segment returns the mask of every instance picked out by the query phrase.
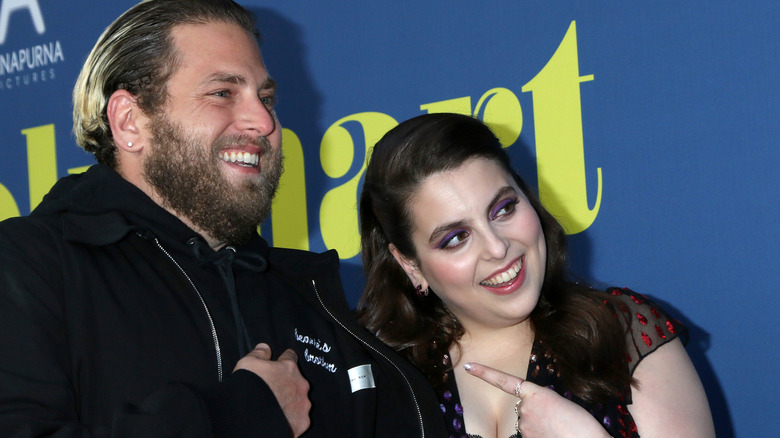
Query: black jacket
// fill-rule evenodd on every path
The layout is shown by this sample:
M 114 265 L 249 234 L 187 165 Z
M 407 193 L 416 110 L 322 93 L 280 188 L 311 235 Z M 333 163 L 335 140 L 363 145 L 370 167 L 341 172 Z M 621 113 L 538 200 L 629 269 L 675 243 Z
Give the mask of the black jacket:
M 437 399 L 422 374 L 355 323 L 341 289 L 336 251 L 318 254 L 301 251 L 269 248 L 259 235 L 243 247 L 213 251 L 202 238 L 109 168 L 97 164 L 84 174 L 61 179 L 31 216 L 0 222 L 0 436 L 51 436 L 130 437 L 185 436 L 199 437 L 290 436 L 290 429 L 274 396 L 264 381 L 249 371 L 231 372 L 239 358 L 260 341 L 270 344 L 275 358 L 284 350 L 292 347 L 299 356 L 298 366 L 311 385 L 312 425 L 304 437 L 413 436 L 445 436 Z M 374 384 L 357 390 L 373 376 Z

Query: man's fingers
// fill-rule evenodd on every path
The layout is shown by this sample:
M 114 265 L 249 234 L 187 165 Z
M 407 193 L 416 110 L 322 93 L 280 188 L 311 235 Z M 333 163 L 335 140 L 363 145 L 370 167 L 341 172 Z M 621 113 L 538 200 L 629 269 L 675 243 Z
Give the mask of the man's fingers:
M 284 360 L 290 360 L 297 363 L 298 359 L 298 357 L 294 350 L 290 349 L 287 349 L 280 355 L 278 359 L 279 361 Z
M 272 352 L 269 345 L 263 343 L 259 343 L 245 356 L 239 360 L 233 370 L 234 372 L 240 369 L 246 369 L 258 374 L 257 364 L 262 363 L 257 361 L 267 361 L 271 360 Z
M 526 392 L 526 385 L 533 385 L 530 382 L 526 383 L 524 379 L 499 371 L 490 367 L 475 363 L 468 363 L 464 365 L 464 369 L 471 374 L 496 387 L 510 394 L 520 397 Z
M 276 360 L 272 360 L 272 349 L 266 344 L 262 343 L 256 345 L 252 351 L 238 361 L 235 370 L 246 370 L 252 372 L 265 381 L 273 393 L 282 409 L 295 437 L 304 433 L 310 426 L 309 414 L 311 407 L 311 403 L 308 397 L 310 386 L 308 382 L 301 374 L 297 364 L 297 354 L 291 349 L 285 350 Z
M 272 352 L 269 346 L 265 343 L 261 343 L 256 345 L 252 352 L 250 354 L 260 359 L 267 360 L 271 359 Z

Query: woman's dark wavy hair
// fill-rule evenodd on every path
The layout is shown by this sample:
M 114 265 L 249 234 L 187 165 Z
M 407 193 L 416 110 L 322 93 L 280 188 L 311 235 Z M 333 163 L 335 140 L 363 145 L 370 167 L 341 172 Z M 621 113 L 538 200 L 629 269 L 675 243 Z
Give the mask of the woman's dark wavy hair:
M 536 338 L 554 352 L 563 382 L 574 394 L 587 401 L 603 401 L 625 393 L 632 381 L 627 365 L 626 326 L 615 316 L 623 314 L 611 296 L 569 280 L 565 233 L 560 224 L 544 208 L 538 199 L 512 167 L 509 157 L 492 131 L 480 121 L 468 116 L 444 113 L 418 116 L 402 123 L 390 131 L 374 146 L 366 173 L 359 206 L 363 266 L 367 280 L 366 289 L 358 305 L 359 321 L 383 341 L 404 355 L 423 371 L 435 385 L 441 384 L 450 366 L 442 364 L 442 359 L 464 334 L 462 325 L 434 293 L 423 299 L 417 297 L 416 289 L 387 248 L 391 242 L 409 260 L 418 260 L 411 236 L 413 225 L 409 208 L 411 200 L 423 180 L 434 173 L 456 169 L 469 159 L 482 158 L 495 162 L 512 175 L 539 216 L 547 247 L 546 271 L 539 301 L 531 316 Z

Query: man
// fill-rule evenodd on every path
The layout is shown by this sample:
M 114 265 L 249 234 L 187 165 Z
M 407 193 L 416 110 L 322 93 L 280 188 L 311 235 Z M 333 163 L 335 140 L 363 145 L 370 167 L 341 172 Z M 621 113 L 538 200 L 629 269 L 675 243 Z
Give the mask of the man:
M 353 322 L 341 290 L 337 255 L 270 248 L 255 230 L 267 214 L 282 171 L 281 129 L 274 110 L 275 83 L 263 64 L 251 15 L 230 0 L 149 0 L 129 9 L 103 33 L 87 60 L 74 89 L 74 130 L 78 143 L 99 161 L 84 174 L 61 179 L 30 217 L 8 219 L 0 228 L 0 436 L 199 436 L 436 436 L 444 434 L 436 400 L 421 374 Z

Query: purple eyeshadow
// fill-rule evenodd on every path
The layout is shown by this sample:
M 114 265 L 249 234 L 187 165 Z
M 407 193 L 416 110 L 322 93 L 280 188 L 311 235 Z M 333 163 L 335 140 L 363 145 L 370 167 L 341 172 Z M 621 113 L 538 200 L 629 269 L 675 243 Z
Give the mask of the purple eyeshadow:
M 496 205 L 492 211 L 491 212 L 491 218 L 495 218 L 498 211 L 502 210 L 504 208 L 508 205 L 517 202 L 517 198 L 509 198 L 511 199 L 506 199 L 502 202 Z
M 445 247 L 449 242 L 452 238 L 464 231 L 459 229 L 460 230 L 455 230 L 450 232 L 440 241 L 439 246 L 440 249 Z

